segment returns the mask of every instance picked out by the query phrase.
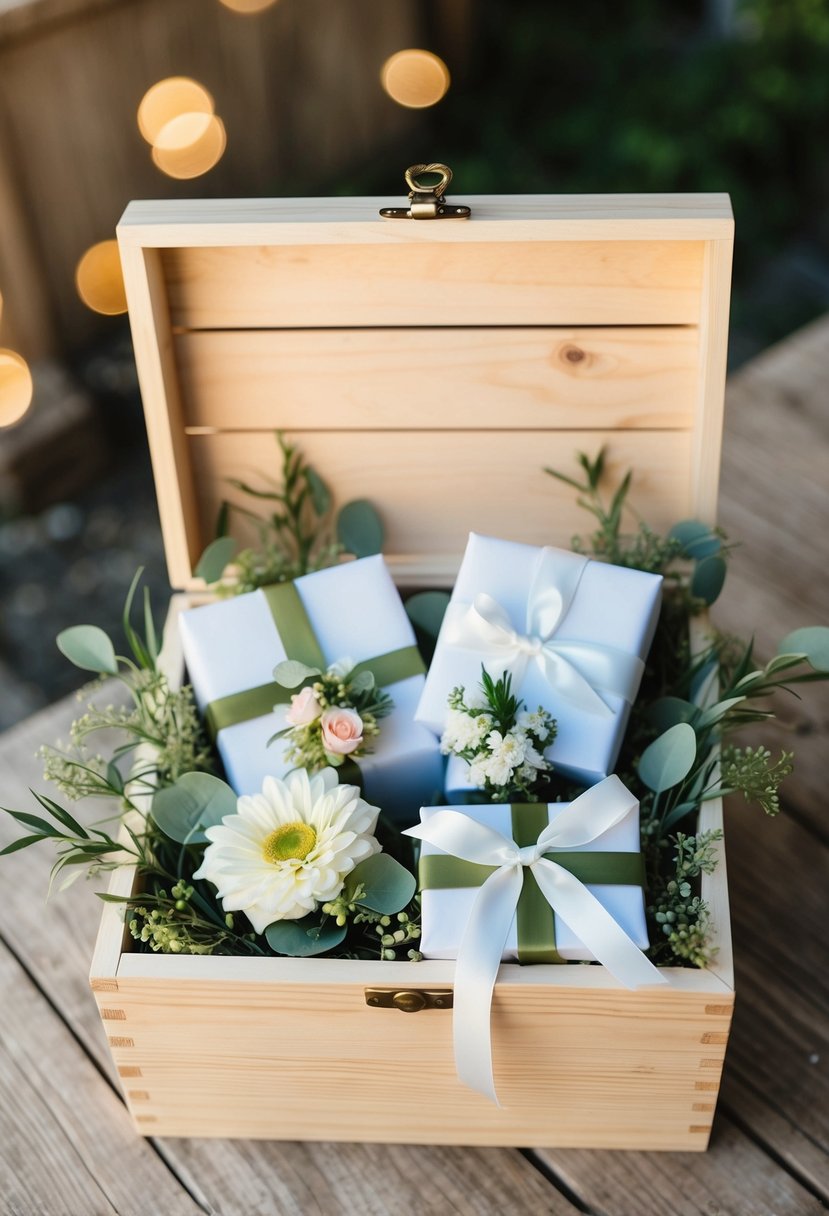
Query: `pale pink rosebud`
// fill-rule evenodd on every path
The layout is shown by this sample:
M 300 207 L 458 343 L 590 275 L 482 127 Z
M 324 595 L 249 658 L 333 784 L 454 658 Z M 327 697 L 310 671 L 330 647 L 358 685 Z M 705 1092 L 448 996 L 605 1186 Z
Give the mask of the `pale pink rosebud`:
M 292 726 L 299 727 L 308 725 L 321 715 L 322 709 L 316 694 L 311 686 L 302 689 L 298 694 L 292 695 L 291 700 L 291 706 L 286 715 L 286 719 Z
M 357 749 L 363 741 L 363 723 L 359 714 L 354 710 L 345 708 L 329 708 L 322 714 L 321 725 L 323 744 L 326 751 L 336 755 L 348 755 Z

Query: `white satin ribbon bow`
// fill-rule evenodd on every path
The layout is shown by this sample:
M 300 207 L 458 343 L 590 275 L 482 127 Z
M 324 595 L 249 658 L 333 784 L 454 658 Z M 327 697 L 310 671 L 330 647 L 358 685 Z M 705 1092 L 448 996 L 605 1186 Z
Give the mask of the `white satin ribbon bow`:
M 667 981 L 587 888 L 564 867 L 543 857 L 544 852 L 576 849 L 596 839 L 627 815 L 638 804 L 617 776 L 611 775 L 570 803 L 540 835 L 535 845 L 520 848 L 513 840 L 453 809 L 439 811 L 425 822 L 404 832 L 449 854 L 479 864 L 498 867 L 478 889 L 458 950 L 455 971 L 453 1030 L 455 1062 L 459 1080 L 499 1105 L 493 1077 L 490 1030 L 492 993 L 524 881 L 524 869 L 529 866 L 547 902 L 601 964 L 628 989 Z
M 446 642 L 453 647 L 472 650 L 481 655 L 490 674 L 497 678 L 508 671 L 512 674 L 515 690 L 519 689 L 529 663 L 537 663 L 545 680 L 558 694 L 583 711 L 606 717 L 613 712 L 602 694 L 612 694 L 632 703 L 638 688 L 645 665 L 639 657 L 605 644 L 571 640 L 557 640 L 554 635 L 569 609 L 589 559 L 579 555 L 546 547 L 540 551 L 527 602 L 525 634 L 518 633 L 505 609 L 490 595 L 480 592 L 471 604 L 460 602 L 450 605 L 447 615 Z

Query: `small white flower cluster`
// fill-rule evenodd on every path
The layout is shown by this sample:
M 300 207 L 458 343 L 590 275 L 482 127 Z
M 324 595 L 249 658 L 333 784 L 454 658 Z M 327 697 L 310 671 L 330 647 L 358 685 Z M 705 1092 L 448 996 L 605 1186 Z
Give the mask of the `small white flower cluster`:
M 444 754 L 454 754 L 466 760 L 469 766 L 468 777 L 471 784 L 492 794 L 502 796 L 505 790 L 528 796 L 542 773 L 550 772 L 551 766 L 543 756 L 544 749 L 552 743 L 556 733 L 554 719 L 542 707 L 531 713 L 521 709 L 521 703 L 512 698 L 510 719 L 506 722 L 496 708 L 478 695 L 466 699 L 464 689 L 455 689 L 450 699 L 450 706 L 440 748 Z

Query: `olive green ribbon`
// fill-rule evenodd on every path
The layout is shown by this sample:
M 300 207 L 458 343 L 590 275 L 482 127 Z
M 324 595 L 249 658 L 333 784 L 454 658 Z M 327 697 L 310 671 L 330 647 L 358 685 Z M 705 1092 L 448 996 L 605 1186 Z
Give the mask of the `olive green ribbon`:
M 519 964 L 564 963 L 556 948 L 555 914 L 540 889 L 530 868 L 524 868 L 523 883 L 516 910 L 516 921 Z M 640 852 L 624 852 L 563 850 L 546 852 L 542 856 L 567 870 L 582 883 L 638 886 L 645 887 L 644 861 Z M 446 854 L 421 854 L 419 865 L 420 890 L 446 888 L 468 888 L 480 886 L 498 867 L 480 864 Z M 512 835 L 517 846 L 524 847 L 533 845 L 549 823 L 547 803 L 511 804 Z
M 266 587 L 263 591 L 285 652 L 289 658 L 324 671 L 327 663 L 301 599 L 293 582 Z M 214 700 L 206 706 L 205 721 L 210 737 L 214 740 L 221 729 L 270 714 L 276 704 L 287 704 L 295 691 L 274 681 Z M 365 671 L 371 671 L 378 686 L 383 687 L 425 672 L 425 667 L 416 646 L 411 645 L 358 663 L 350 673 L 351 677 Z

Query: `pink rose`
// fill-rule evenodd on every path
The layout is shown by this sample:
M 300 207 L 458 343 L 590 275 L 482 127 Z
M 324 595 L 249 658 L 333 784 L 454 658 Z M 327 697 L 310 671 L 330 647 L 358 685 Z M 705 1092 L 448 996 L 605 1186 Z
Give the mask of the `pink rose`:
M 314 721 L 322 712 L 320 703 L 313 688 L 309 686 L 302 689 L 298 694 L 292 695 L 291 700 L 291 706 L 286 715 L 286 719 L 293 726 L 298 727 L 307 725 Z
M 356 750 L 363 741 L 363 721 L 356 711 L 345 708 L 329 708 L 322 714 L 321 725 L 323 744 L 327 752 L 337 755 L 346 755 Z

